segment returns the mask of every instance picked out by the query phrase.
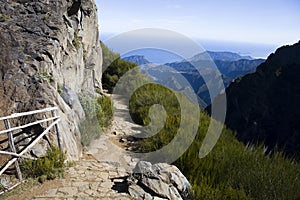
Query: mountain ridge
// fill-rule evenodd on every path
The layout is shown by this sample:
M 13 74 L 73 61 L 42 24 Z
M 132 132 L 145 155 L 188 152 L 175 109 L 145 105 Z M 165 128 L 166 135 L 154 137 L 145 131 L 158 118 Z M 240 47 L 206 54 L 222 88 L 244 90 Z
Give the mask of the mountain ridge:
M 243 56 L 239 54 L 234 52 L 224 51 L 206 51 L 202 53 L 200 53 L 198 54 L 193 56 L 193 57 L 189 59 L 189 61 L 206 60 L 208 59 L 226 61 L 236 61 L 244 59 L 247 60 L 251 60 L 255 59 L 250 56 Z
M 274 53 L 269 56 L 265 62 L 258 66 L 256 72 L 245 76 L 236 80 L 226 89 L 227 101 L 227 115 L 225 124 L 230 128 L 237 131 L 237 135 L 238 139 L 244 142 L 264 142 L 267 147 L 271 150 L 275 148 L 283 149 L 288 155 L 299 157 L 300 147 L 299 149 L 300 139 L 300 112 L 298 103 L 300 102 L 300 41 L 293 45 L 284 46 L 278 49 Z M 218 102 L 218 96 L 215 101 Z
M 180 62 L 166 63 L 165 65 L 145 64 L 141 65 L 142 72 L 146 74 L 151 77 L 153 81 L 176 90 L 182 91 L 186 88 L 187 82 L 183 82 L 179 76 L 179 74 L 188 81 L 191 87 L 201 100 L 201 108 L 204 108 L 211 103 L 211 98 L 208 89 L 204 80 L 202 76 L 205 75 L 210 79 L 214 81 L 216 76 L 217 78 L 219 72 L 215 70 L 216 66 L 221 73 L 226 88 L 233 80 L 239 77 L 247 74 L 255 72 L 257 66 L 263 62 L 263 59 L 254 59 L 248 56 L 249 59 L 244 59 L 248 57 L 246 57 L 241 56 L 236 53 L 226 52 L 224 57 L 221 57 L 224 55 L 222 51 L 221 53 L 215 52 L 215 57 L 223 60 L 211 60 L 210 56 L 207 52 L 196 54 L 201 56 L 195 56 L 187 60 L 184 60 Z M 237 58 L 242 58 L 238 61 Z M 230 59 L 228 55 L 231 55 Z M 202 104 L 204 100 L 205 104 Z

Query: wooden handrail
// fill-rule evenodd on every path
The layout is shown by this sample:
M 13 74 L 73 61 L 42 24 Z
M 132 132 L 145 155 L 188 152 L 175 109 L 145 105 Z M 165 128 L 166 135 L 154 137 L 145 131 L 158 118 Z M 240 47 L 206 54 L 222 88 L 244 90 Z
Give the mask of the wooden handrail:
M 62 140 L 59 129 L 58 124 L 59 120 L 60 122 L 60 117 L 56 115 L 55 111 L 59 109 L 56 107 L 51 107 L 53 108 L 48 108 L 40 110 L 30 111 L 31 112 L 16 113 L 9 116 L 4 117 L 0 117 L 0 121 L 3 121 L 5 126 L 6 130 L 2 130 L 0 131 L 0 135 L 6 133 L 8 137 L 9 146 L 10 152 L 8 151 L 4 151 L 0 150 L 0 155 L 8 155 L 13 157 L 5 164 L 5 165 L 1 167 L 0 175 L 2 175 L 10 166 L 14 164 L 16 169 L 18 178 L 21 184 L 22 182 L 22 175 L 20 170 L 18 158 L 28 158 L 28 156 L 23 155 L 26 153 L 35 145 L 49 132 L 51 128 L 55 127 L 55 130 L 57 134 L 57 139 L 59 148 L 63 151 L 62 144 Z M 15 147 L 13 131 L 23 129 L 28 127 L 46 122 L 50 122 L 48 121 L 53 121 L 48 127 L 31 142 L 27 144 L 27 146 L 19 153 L 17 152 Z M 31 115 L 42 113 L 46 113 L 47 112 L 51 112 L 51 117 L 33 122 L 23 125 L 17 127 L 13 127 L 11 128 L 9 120 L 10 119 Z M 4 194 L 4 190 L 3 192 L 0 192 L 0 194 Z M 11 189 L 17 185 L 15 185 L 10 188 Z
M 22 155 L 22 156 L 17 153 L 2 151 L 0 151 L 0 154 L 14 156 L 15 157 L 19 157 L 29 159 L 33 159 L 35 158 L 30 158 L 32 157 Z
M 61 120 L 59 119 L 56 120 L 48 126 L 48 128 L 34 140 L 34 142 L 33 142 L 28 146 L 20 153 L 18 154 L 21 156 L 24 154 L 38 142 L 46 133 L 50 131 L 51 128 L 57 124 L 59 124 L 57 123 Z
M 38 142 L 48 131 L 60 121 L 60 119 L 57 119 L 57 120 L 53 122 L 53 123 L 49 125 L 47 129 L 45 129 L 45 131 L 40 135 L 28 146 L 20 153 L 17 155 L 20 157 L 24 155 L 22 154 L 24 154 Z M 13 164 L 13 163 L 17 161 L 18 158 L 13 158 L 1 169 L 0 174 L 1 175 L 5 172 L 7 168 Z
M 4 117 L 0 117 L 0 121 L 2 120 L 15 118 L 25 116 L 36 114 L 47 112 L 53 111 L 54 110 L 58 110 L 58 108 L 56 107 L 51 107 L 53 108 L 48 108 L 40 110 L 30 111 L 28 112 L 16 113 L 9 116 Z
M 51 121 L 57 119 L 61 117 L 51 117 L 53 118 L 49 118 L 41 120 L 40 120 L 30 123 L 28 123 L 28 124 L 16 127 L 1 131 L 0 130 L 0 135 L 6 133 L 17 130 L 26 128 L 27 127 L 28 127 L 38 124 L 45 122 Z

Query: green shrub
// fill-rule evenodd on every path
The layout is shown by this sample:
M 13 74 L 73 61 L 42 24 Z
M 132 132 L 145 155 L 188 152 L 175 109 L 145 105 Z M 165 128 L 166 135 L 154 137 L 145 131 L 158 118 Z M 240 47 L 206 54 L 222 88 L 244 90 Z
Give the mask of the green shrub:
M 115 53 L 108 48 L 101 40 L 100 43 L 102 49 L 103 65 L 103 69 L 107 69 L 114 60 L 120 57 L 120 55 L 116 53 Z
M 63 88 L 62 84 L 58 83 L 57 84 L 57 92 L 60 94 L 62 94 L 63 90 Z
M 44 72 L 43 73 L 39 73 L 39 77 L 43 79 L 47 80 L 48 83 L 50 83 L 51 77 L 48 73 Z
M 119 80 L 125 73 L 137 67 L 138 66 L 134 63 L 133 63 L 123 60 L 119 57 L 114 60 L 113 61 L 104 72 L 102 78 L 102 80 L 103 88 L 108 90 L 111 93 Z M 137 77 L 138 76 L 134 77 L 137 78 Z
M 80 46 L 80 42 L 81 43 L 78 35 L 78 31 L 75 31 L 74 33 L 74 37 L 72 41 L 73 46 L 77 49 L 75 50 L 78 50 Z
M 100 109 L 100 105 L 98 104 L 96 99 L 89 96 L 89 95 L 81 93 L 82 94 L 78 94 L 79 99 L 83 108 L 85 112 L 86 118 L 85 120 L 81 122 L 79 127 L 81 134 L 81 143 L 85 146 L 89 146 L 90 142 L 100 136 L 102 132 L 102 128 L 101 128 L 97 118 L 98 113 Z
M 81 123 L 79 128 L 81 133 L 81 141 L 84 146 L 89 146 L 90 142 L 95 139 L 99 138 L 105 128 L 107 128 L 110 124 L 112 120 L 113 116 L 113 106 L 112 101 L 109 97 L 103 96 L 96 99 L 89 96 L 85 94 L 78 94 L 79 99 L 84 110 L 86 115 L 86 119 L 82 122 Z
M 134 86 L 140 83 L 145 80 L 146 80 L 146 76 L 142 74 L 139 67 L 134 63 L 123 60 L 120 57 L 120 55 L 113 52 L 106 46 L 101 42 L 102 51 L 103 57 L 103 69 L 105 69 L 103 73 L 102 80 L 102 85 L 104 89 L 108 90 L 109 93 L 112 93 L 117 83 L 120 79 L 122 77 L 126 74 L 128 79 L 124 80 L 123 79 L 122 85 L 123 87 L 121 92 L 124 94 L 133 91 Z M 132 72 L 128 73 L 126 73 L 130 71 Z
M 102 89 L 96 88 L 95 91 L 97 94 L 103 95 L 103 92 L 100 90 Z
M 149 134 L 158 133 L 154 136 L 143 140 L 140 144 L 140 149 L 144 152 L 154 151 L 159 149 L 170 142 L 176 134 L 178 130 L 180 123 L 181 119 L 181 112 L 180 105 L 177 98 L 171 90 L 167 88 L 154 83 L 150 83 L 143 86 L 137 89 L 132 96 L 129 102 L 129 106 L 130 114 L 132 118 L 136 123 L 147 127 L 150 123 L 154 124 L 144 131 Z M 164 125 L 162 130 L 156 130 L 157 127 L 161 127 L 160 122 L 164 121 L 163 117 L 165 117 L 160 113 L 151 113 L 151 119 L 149 115 L 149 110 L 151 106 L 156 105 L 154 104 L 163 106 L 166 112 L 166 124 Z
M 79 127 L 81 134 L 81 142 L 83 146 L 89 146 L 91 142 L 92 141 L 98 138 L 99 138 L 103 131 L 99 124 L 98 120 L 95 118 L 91 119 L 87 119 L 81 122 Z
M 51 16 L 51 13 L 50 12 L 46 12 L 48 13 L 44 14 L 43 19 L 46 20 Z
M 23 173 L 24 173 L 26 177 L 37 178 L 40 182 L 44 182 L 46 180 L 50 180 L 54 179 L 58 177 L 63 177 L 64 173 L 63 169 L 65 165 L 66 156 L 58 147 L 52 146 L 51 146 L 44 157 L 41 157 L 35 160 L 24 160 L 21 165 L 21 169 Z
M 78 95 L 77 93 L 80 102 L 85 112 L 86 118 L 89 120 L 95 118 L 97 118 L 98 113 L 100 109 L 100 106 L 95 98 L 92 97 L 87 94 L 83 93 L 79 93 Z
M 97 99 L 97 102 L 100 106 L 100 108 L 97 114 L 98 114 L 97 116 L 99 123 L 101 127 L 108 127 L 110 125 L 113 118 L 113 114 L 114 108 L 113 109 L 113 104 L 112 99 L 106 96 L 102 96 Z
M 10 16 L 5 14 L 2 14 L 0 17 L 0 21 L 6 21 L 10 19 Z

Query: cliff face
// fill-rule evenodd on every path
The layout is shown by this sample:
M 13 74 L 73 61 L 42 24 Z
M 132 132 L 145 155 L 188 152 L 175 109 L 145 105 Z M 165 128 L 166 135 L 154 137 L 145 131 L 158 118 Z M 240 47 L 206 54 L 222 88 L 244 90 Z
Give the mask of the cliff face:
M 227 109 L 226 125 L 230 128 L 237 131 L 237 135 L 239 139 L 247 143 L 248 141 L 257 142 L 264 142 L 271 150 L 276 146 L 284 150 L 288 154 L 300 158 L 300 111 L 299 107 L 300 97 L 300 42 L 293 45 L 280 48 L 273 54 L 262 64 L 258 67 L 256 72 L 245 76 L 233 82 L 226 91 L 228 104 Z M 217 97 L 216 102 L 219 102 Z
M 97 8 L 93 0 L 0 0 L 0 92 L 1 96 L 0 103 L 0 115 L 3 116 L 17 112 L 21 112 L 55 106 L 59 106 L 59 114 L 62 118 L 60 125 L 61 131 L 63 136 L 64 146 L 68 151 L 68 156 L 69 160 L 75 160 L 79 158 L 81 152 L 80 137 L 80 133 L 78 127 L 80 120 L 84 119 L 84 112 L 75 94 L 81 93 L 85 93 L 91 96 L 95 96 L 95 88 L 101 88 L 102 60 L 102 54 L 99 39 L 97 16 Z M 64 99 L 60 95 L 63 89 Z

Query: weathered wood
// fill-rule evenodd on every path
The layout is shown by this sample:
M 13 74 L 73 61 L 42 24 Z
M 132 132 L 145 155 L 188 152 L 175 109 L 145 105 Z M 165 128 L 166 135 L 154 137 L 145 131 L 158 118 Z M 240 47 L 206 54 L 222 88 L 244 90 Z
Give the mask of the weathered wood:
M 46 114 L 43 114 L 43 119 L 47 119 L 47 118 Z M 50 126 L 49 125 L 48 121 L 47 123 L 46 121 L 46 127 Z
M 62 152 L 63 150 L 62 139 L 59 128 L 58 123 L 56 123 L 55 126 L 56 133 L 57 135 L 58 146 Z M 53 111 L 51 111 L 52 116 L 53 118 L 57 117 L 56 112 L 54 109 Z
M 4 191 L 0 192 L 0 195 L 4 194 L 6 192 L 10 191 L 16 187 L 23 183 L 23 180 L 22 182 L 18 182 L 18 183 L 9 188 Z
M 32 126 L 38 124 L 45 122 L 53 121 L 54 120 L 60 118 L 56 116 L 57 117 L 54 117 L 46 119 L 40 120 L 30 123 L 20 126 L 12 128 L 10 128 L 6 130 L 0 131 L 0 135 L 6 133 L 11 132 L 17 130 L 24 129 L 24 128 Z
M 47 127 L 47 129 L 45 129 L 43 133 L 38 136 L 34 141 L 23 150 L 22 151 L 22 152 L 18 154 L 21 156 L 23 155 L 33 147 L 45 134 L 50 131 L 51 128 L 61 120 L 59 119 L 58 119 L 56 120 Z
M 21 156 L 17 153 L 2 151 L 0 151 L 0 154 L 4 155 L 8 155 L 16 157 L 20 157 L 28 159 L 35 159 L 28 156 Z
M 53 107 L 51 108 L 47 108 L 45 109 L 32 111 L 20 113 L 16 113 L 9 116 L 3 117 L 0 118 L 0 121 L 7 119 L 10 119 L 19 117 L 31 115 L 40 113 L 49 112 L 54 110 L 58 110 L 58 108 L 57 107 Z
M 32 158 L 23 155 L 26 153 L 47 134 L 50 130 L 52 128 L 55 126 L 56 134 L 57 132 L 58 145 L 61 150 L 62 150 L 62 139 L 59 128 L 58 123 L 60 121 L 60 117 L 56 115 L 56 114 L 55 110 L 59 109 L 56 107 L 52 107 L 54 108 L 48 108 L 40 110 L 33 111 L 13 114 L 9 116 L 0 118 L 0 121 L 4 121 L 4 123 L 6 130 L 4 130 L 0 131 L 0 134 L 7 134 L 8 138 L 9 147 L 11 152 L 5 151 L 1 151 L 0 149 L 0 154 L 14 156 L 4 165 L 6 166 L 1 166 L 0 176 L 1 175 L 10 167 L 10 166 L 14 164 L 17 172 L 17 176 L 20 181 L 19 183 L 9 188 L 8 190 L 12 189 L 21 183 L 22 183 L 22 176 L 18 160 L 20 157 L 25 158 L 32 159 Z M 15 147 L 13 131 L 22 129 L 38 124 L 44 123 L 45 122 L 46 122 L 48 126 L 47 127 L 35 140 L 29 143 L 28 146 L 19 153 L 16 152 L 16 148 Z M 11 128 L 10 124 L 9 119 L 36 114 L 42 113 L 46 113 L 44 112 L 51 112 L 52 116 L 51 118 L 46 118 L 45 120 L 45 114 L 43 120 L 40 120 L 20 126 L 12 128 Z M 53 122 L 49 125 L 50 121 L 54 121 Z M 1 192 L 0 194 L 4 193 L 5 192 Z
M 43 133 L 39 136 L 28 146 L 20 153 L 18 154 L 20 158 L 22 156 L 32 148 L 48 131 L 49 133 L 49 131 L 54 125 L 60 121 L 60 119 L 58 119 L 51 124 L 50 125 Z M 5 170 L 15 162 L 16 162 L 18 158 L 14 158 L 12 159 L 1 169 L 0 174 L 1 175 L 3 174 Z
M 7 134 L 8 136 L 9 146 L 11 150 L 11 152 L 16 153 L 17 153 L 16 150 L 14 143 L 14 140 L 12 132 L 8 132 Z M 17 172 L 17 176 L 20 181 L 22 181 L 22 174 L 20 168 L 19 163 L 16 159 L 15 163 L 15 167 Z M 10 124 L 8 119 L 5 119 L 4 121 L 5 127 L 6 129 L 10 129 Z
M 1 169 L 0 174 L 1 175 L 5 172 L 7 168 L 11 166 L 11 165 L 15 163 L 15 161 L 19 158 L 15 158 L 11 159 L 8 163 L 7 161 L 7 164 Z

